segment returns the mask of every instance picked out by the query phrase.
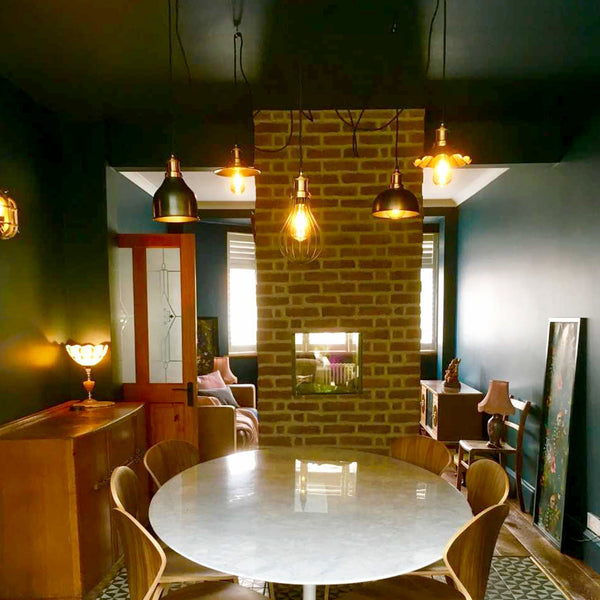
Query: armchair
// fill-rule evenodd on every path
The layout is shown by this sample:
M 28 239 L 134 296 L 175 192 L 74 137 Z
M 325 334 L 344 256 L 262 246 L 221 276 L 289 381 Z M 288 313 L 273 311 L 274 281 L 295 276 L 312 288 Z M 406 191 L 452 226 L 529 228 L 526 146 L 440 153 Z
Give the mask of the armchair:
M 235 452 L 239 449 L 249 449 L 258 446 L 258 421 L 256 409 L 256 387 L 252 384 L 243 384 L 233 383 L 228 386 L 239 407 L 223 404 L 216 398 L 209 395 L 205 395 L 203 390 L 198 390 L 198 396 L 196 402 L 198 433 L 198 443 L 201 461 L 205 461 Z M 215 370 L 226 369 L 230 376 L 229 361 L 221 359 L 229 357 L 216 357 L 215 362 Z

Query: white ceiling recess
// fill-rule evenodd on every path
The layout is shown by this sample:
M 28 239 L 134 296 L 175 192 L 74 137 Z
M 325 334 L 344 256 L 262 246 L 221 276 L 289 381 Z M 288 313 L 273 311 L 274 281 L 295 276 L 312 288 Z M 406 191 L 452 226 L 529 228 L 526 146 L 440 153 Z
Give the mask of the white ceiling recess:
M 451 183 L 444 187 L 434 186 L 432 179 L 432 169 L 424 169 L 424 178 L 422 190 L 425 207 L 440 207 L 457 206 L 473 196 L 508 170 L 508 166 L 471 166 L 453 170 L 453 178 Z M 184 180 L 196 195 L 199 209 L 223 210 L 242 209 L 246 210 L 254 208 L 256 195 L 254 178 L 246 178 L 246 191 L 238 197 L 230 191 L 228 178 L 218 176 L 208 170 L 203 171 L 183 171 Z M 125 176 L 152 197 L 164 179 L 164 171 L 120 171 Z

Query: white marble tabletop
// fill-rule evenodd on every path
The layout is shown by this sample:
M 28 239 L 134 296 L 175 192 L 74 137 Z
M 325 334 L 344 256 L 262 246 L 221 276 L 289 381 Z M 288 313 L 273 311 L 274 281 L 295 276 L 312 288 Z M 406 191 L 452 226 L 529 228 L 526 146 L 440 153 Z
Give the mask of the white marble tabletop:
M 452 486 L 436 475 L 413 465 L 371 453 L 326 448 L 280 449 L 273 448 L 238 453 L 197 465 L 176 476 L 159 489 L 150 505 L 150 521 L 155 532 L 168 545 L 188 558 L 203 565 L 240 576 L 273 582 L 303 584 L 306 598 L 314 597 L 313 585 L 352 583 L 381 579 L 413 571 L 440 559 L 447 541 L 472 515 L 466 499 Z

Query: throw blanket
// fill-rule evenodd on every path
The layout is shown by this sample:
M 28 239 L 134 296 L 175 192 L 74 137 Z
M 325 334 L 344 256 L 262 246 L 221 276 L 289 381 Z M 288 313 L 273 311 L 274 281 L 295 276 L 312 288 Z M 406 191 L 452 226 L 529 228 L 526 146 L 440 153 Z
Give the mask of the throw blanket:
M 258 420 L 252 410 L 243 408 L 236 408 L 236 424 L 237 444 L 239 449 L 250 449 L 258 445 Z

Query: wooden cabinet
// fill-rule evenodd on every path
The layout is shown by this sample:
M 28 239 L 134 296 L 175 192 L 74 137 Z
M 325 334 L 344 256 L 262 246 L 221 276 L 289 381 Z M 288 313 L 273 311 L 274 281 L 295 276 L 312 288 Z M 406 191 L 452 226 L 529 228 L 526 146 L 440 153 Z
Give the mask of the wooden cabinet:
M 457 443 L 461 439 L 483 439 L 482 420 L 482 413 L 477 412 L 477 404 L 483 397 L 483 393 L 462 383 L 459 390 L 450 392 L 443 389 L 443 381 L 433 380 L 421 380 L 421 408 L 420 425 L 427 434 L 438 440 L 451 443 Z
M 69 411 L 71 401 L 0 427 L 0 600 L 78 600 L 105 577 L 120 555 L 116 530 L 112 524 L 109 482 L 112 471 L 118 465 L 130 465 L 142 479 L 142 490 L 148 490 L 148 484 L 142 460 L 145 449 L 145 414 L 143 405 L 136 403 L 119 403 L 112 407 L 90 411 Z

